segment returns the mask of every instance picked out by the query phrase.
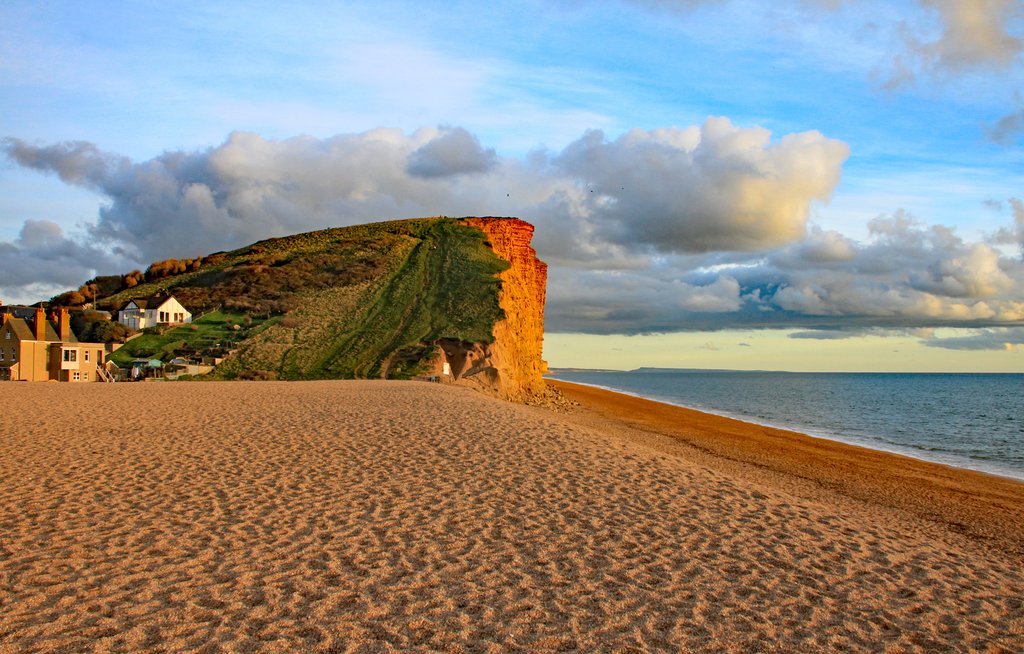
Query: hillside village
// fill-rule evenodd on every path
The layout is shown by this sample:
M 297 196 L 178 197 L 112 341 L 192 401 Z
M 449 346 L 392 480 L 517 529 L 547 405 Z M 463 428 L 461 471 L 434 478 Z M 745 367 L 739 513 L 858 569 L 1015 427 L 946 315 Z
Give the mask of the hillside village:
M 103 311 L 85 307 L 71 309 L 67 307 L 53 308 L 49 314 L 44 307 L 12 306 L 0 305 L 0 381 L 108 382 L 149 379 L 159 377 L 173 378 L 182 374 L 200 374 L 210 371 L 219 360 L 204 357 L 195 348 L 183 348 L 165 361 L 160 358 L 138 358 L 114 355 L 129 342 L 148 334 L 154 335 L 190 325 L 193 319 L 192 313 L 171 294 L 159 293 L 149 297 L 132 299 L 115 311 Z M 106 342 L 87 342 L 79 339 L 72 326 L 76 323 L 92 332 L 123 334 L 123 342 L 113 339 Z M 108 329 L 97 330 L 94 324 L 99 321 L 113 322 L 125 328 L 119 332 Z

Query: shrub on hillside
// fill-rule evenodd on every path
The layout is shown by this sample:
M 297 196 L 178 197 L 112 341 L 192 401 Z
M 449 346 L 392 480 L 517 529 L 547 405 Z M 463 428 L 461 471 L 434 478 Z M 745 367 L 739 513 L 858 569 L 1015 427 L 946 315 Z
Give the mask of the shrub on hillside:
M 71 307 L 80 306 L 86 303 L 86 299 L 83 294 L 77 291 L 67 291 L 51 298 L 49 303 L 51 306 L 66 307 Z
M 127 274 L 122 277 L 122 283 L 124 288 L 131 288 L 136 286 L 144 280 L 144 274 L 138 269 Z
M 183 274 L 188 271 L 194 271 L 199 270 L 203 263 L 203 257 L 198 257 L 194 259 L 170 259 L 154 262 L 147 268 L 144 276 L 146 281 L 152 281 L 175 275 Z

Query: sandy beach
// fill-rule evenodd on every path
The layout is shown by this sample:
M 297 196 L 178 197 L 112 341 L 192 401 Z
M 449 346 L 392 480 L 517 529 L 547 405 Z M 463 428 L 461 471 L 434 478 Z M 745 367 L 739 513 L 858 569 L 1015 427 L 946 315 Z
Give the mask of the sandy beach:
M 581 387 L 557 384 L 580 407 L 568 412 L 510 404 L 465 389 L 413 382 L 326 382 L 87 384 L 0 384 L 0 398 L 7 409 L 0 432 L 0 652 L 333 652 L 440 651 L 1003 652 L 1024 652 L 1024 483 L 938 466 Z

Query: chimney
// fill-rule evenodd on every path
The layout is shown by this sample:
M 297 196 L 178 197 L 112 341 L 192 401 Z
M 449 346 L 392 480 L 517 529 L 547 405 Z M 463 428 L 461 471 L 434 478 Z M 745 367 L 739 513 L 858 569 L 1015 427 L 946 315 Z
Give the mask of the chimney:
M 69 341 L 71 332 L 70 327 L 70 322 L 68 309 L 66 307 L 61 308 L 58 320 L 58 329 L 60 341 L 64 342 Z
M 46 317 L 45 310 L 41 307 L 36 309 L 35 315 L 34 330 L 35 340 L 45 341 L 46 329 Z

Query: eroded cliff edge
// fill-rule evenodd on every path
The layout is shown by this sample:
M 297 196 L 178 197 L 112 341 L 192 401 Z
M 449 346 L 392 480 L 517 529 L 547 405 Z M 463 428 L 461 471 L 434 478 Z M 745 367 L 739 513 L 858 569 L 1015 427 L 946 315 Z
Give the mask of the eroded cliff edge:
M 542 377 L 547 368 L 542 356 L 547 272 L 547 264 L 539 260 L 531 244 L 534 228 L 531 224 L 516 218 L 475 217 L 462 219 L 465 223 L 477 228 L 485 233 L 492 248 L 497 255 L 510 263 L 510 267 L 499 274 L 501 285 L 499 304 L 505 313 L 505 318 L 493 326 L 494 342 L 486 346 L 486 355 L 495 373 L 489 381 L 500 396 L 517 401 L 526 401 L 545 394 L 547 388 Z

